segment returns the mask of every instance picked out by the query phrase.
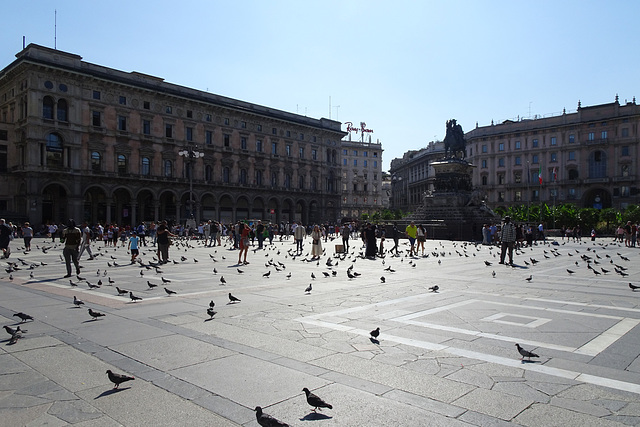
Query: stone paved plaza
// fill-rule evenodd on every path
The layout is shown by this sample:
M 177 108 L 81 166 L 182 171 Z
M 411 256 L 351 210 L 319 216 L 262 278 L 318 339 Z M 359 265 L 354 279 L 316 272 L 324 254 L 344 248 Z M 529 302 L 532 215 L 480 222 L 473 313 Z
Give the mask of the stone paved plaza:
M 15 312 L 25 312 L 36 319 L 20 325 L 29 332 L 11 346 L 6 332 L 0 346 L 0 424 L 8 426 L 62 426 L 67 424 L 93 426 L 211 426 L 256 425 L 255 406 L 292 426 L 453 426 L 462 425 L 589 426 L 640 425 L 640 292 L 632 292 L 627 283 L 640 284 L 640 250 L 606 240 L 541 244 L 516 252 L 514 268 L 498 264 L 498 248 L 447 241 L 427 241 L 425 257 L 391 256 L 371 261 L 358 256 L 361 242 L 351 241 L 358 248 L 346 257 L 334 252 L 336 241 L 324 242 L 326 254 L 318 262 L 309 260 L 310 238 L 301 257 L 292 257 L 294 242 L 283 241 L 249 253 L 250 265 L 236 266 L 238 253 L 228 247 L 203 247 L 199 242 L 180 242 L 170 248 L 172 263 L 156 268 L 130 263 L 126 249 L 94 245 L 95 260 L 82 259 L 82 279 L 66 279 L 61 246 L 36 238 L 32 253 L 21 253 L 19 239 L 12 242 L 13 253 L 8 261 L 16 262 L 19 270 L 10 272 L 4 259 L 0 273 L 0 321 L 14 328 L 19 322 Z M 301 388 L 307 387 L 334 407 L 313 413 Z M 115 390 L 104 372 L 108 369 L 136 377 Z M 540 357 L 523 361 L 514 344 L 536 353 Z M 153 262 L 153 247 L 142 248 L 142 263 Z M 116 293 L 116 286 L 143 298 L 137 302 Z M 93 321 L 86 308 L 106 314 Z M 216 313 L 212 318 L 205 312 L 213 299 Z M 379 340 L 370 339 L 369 332 L 379 326 Z M 73 305 L 73 295 L 85 302 L 79 309 Z M 229 291 L 242 302 L 229 304 Z M 163 286 L 177 293 L 168 296 Z M 303 292 L 311 282 L 312 292 Z

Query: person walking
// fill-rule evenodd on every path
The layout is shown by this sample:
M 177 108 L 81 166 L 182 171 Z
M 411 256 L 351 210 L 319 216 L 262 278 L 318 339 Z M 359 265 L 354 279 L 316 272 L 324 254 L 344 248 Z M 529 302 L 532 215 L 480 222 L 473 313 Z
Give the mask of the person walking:
M 421 255 L 424 256 L 426 237 L 426 231 L 422 224 L 420 224 L 417 228 L 417 244 L 416 249 L 415 251 L 417 256 L 417 254 L 419 249 L 421 248 Z
M 376 226 L 368 222 L 364 231 L 365 245 L 366 243 L 365 250 L 365 257 L 369 259 L 375 259 L 377 251 L 376 234 Z
M 66 228 L 63 230 L 61 238 L 64 242 L 63 256 L 65 261 L 67 274 L 63 277 L 67 278 L 71 276 L 71 264 L 73 263 L 76 269 L 76 274 L 80 275 L 79 254 L 79 248 L 82 238 L 82 231 L 77 227 L 75 222 L 73 219 L 69 219 Z
M 29 222 L 25 222 L 23 225 L 22 230 L 22 234 L 26 251 L 31 251 L 31 241 L 33 237 L 33 230 Z
M 255 228 L 255 232 L 258 242 L 258 249 L 263 249 L 264 234 L 265 228 L 261 221 L 259 219 Z
M 410 256 L 414 256 L 414 248 L 417 236 L 417 228 L 414 221 L 411 221 L 409 225 L 406 227 L 405 232 L 409 240 L 410 244 Z M 415 253 L 417 256 L 417 250 L 416 248 Z
M 391 254 L 395 249 L 395 255 L 399 255 L 398 249 L 399 245 L 399 236 L 400 232 L 396 224 L 393 224 L 392 229 L 392 238 L 394 242 L 394 246 L 390 249 Z
M 0 219 L 0 249 L 2 249 L 3 255 L 3 259 L 9 258 L 11 252 L 9 246 L 13 233 L 13 229 L 6 223 L 5 219 Z
M 91 234 L 90 229 L 86 221 L 82 223 L 81 229 L 82 235 L 82 239 L 79 253 L 78 254 L 78 259 L 80 259 L 85 250 L 86 250 L 89 255 L 89 261 L 94 259 L 90 245 L 91 245 Z
M 500 233 L 501 249 L 500 264 L 504 264 L 505 256 L 508 251 L 509 261 L 509 265 L 513 266 L 513 252 L 514 246 L 516 239 L 516 229 L 509 216 L 505 216 L 503 224 Z

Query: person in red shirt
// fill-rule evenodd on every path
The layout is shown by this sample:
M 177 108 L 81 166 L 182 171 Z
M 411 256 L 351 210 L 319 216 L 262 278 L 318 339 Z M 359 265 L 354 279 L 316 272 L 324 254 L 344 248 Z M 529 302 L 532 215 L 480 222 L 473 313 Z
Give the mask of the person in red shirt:
M 249 226 L 244 223 L 240 223 L 240 237 L 239 246 L 240 250 L 239 255 L 238 264 L 249 264 L 246 259 L 250 242 L 249 237 L 251 231 Z M 241 258 L 244 252 L 244 259 Z

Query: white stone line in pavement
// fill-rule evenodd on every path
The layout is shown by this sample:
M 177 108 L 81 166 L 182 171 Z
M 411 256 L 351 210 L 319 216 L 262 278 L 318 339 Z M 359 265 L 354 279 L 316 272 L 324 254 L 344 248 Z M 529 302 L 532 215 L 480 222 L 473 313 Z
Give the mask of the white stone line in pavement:
M 502 324 L 531 328 L 536 328 L 545 324 L 553 320 L 548 318 L 533 317 L 510 313 L 497 313 L 479 320 L 481 321 L 492 322 Z M 515 322 L 511 321 L 501 320 L 505 317 L 513 317 L 525 319 L 531 320 L 527 323 Z
M 522 309 L 526 309 L 540 311 L 544 311 L 567 314 L 581 316 L 609 319 L 617 320 L 621 320 L 624 318 L 619 316 L 606 315 L 594 313 L 581 312 L 561 309 L 556 309 L 544 307 L 527 306 L 519 304 L 497 302 L 495 301 L 484 301 L 492 304 L 518 308 Z
M 465 291 L 465 293 L 470 294 L 486 296 L 492 296 L 496 297 L 518 299 L 524 301 L 531 301 L 551 303 L 561 305 L 571 305 L 584 307 L 601 308 L 617 311 L 624 311 L 640 313 L 640 309 L 636 308 L 630 308 L 596 304 L 568 301 L 557 300 L 541 298 L 527 297 L 522 297 L 515 295 L 499 294 L 474 291 Z
M 640 319 L 634 319 L 624 318 L 619 322 L 598 336 L 581 347 L 575 350 L 575 353 L 595 356 L 604 350 L 640 323 Z
M 479 360 L 490 363 L 532 371 L 552 376 L 576 380 L 582 382 L 629 392 L 640 394 L 640 385 L 578 372 L 531 363 L 524 363 L 520 360 L 511 359 L 448 346 L 440 344 L 417 340 L 385 334 L 383 340 L 435 351 L 442 351 L 456 356 Z M 369 336 L 369 332 L 364 330 L 347 326 L 322 321 L 308 317 L 294 319 L 304 323 L 363 336 Z

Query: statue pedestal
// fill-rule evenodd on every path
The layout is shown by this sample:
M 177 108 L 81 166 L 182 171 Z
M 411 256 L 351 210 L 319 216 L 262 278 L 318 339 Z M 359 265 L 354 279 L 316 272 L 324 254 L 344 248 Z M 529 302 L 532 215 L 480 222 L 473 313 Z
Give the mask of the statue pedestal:
M 436 172 L 432 180 L 433 191 L 424 195 L 422 206 L 404 220 L 426 225 L 428 238 L 481 241 L 483 224 L 500 221 L 499 219 L 484 203 L 482 191 L 477 189 L 473 190 L 471 183 L 471 177 L 473 165 L 467 161 L 453 158 L 430 163 Z

